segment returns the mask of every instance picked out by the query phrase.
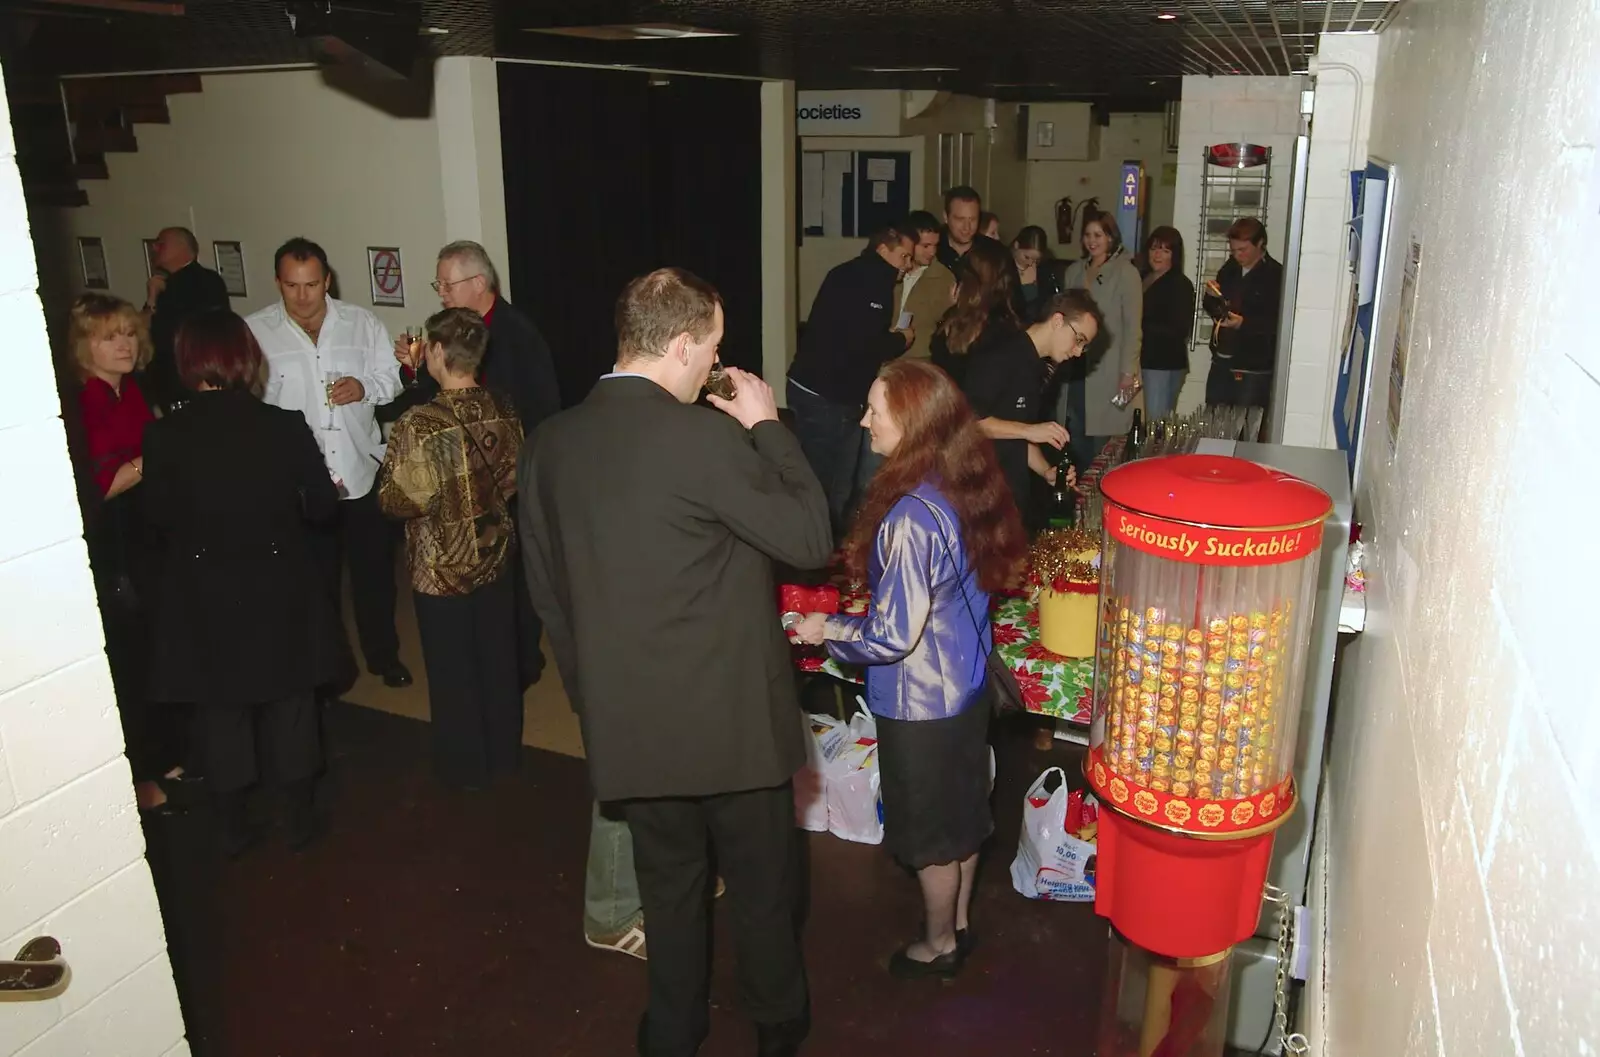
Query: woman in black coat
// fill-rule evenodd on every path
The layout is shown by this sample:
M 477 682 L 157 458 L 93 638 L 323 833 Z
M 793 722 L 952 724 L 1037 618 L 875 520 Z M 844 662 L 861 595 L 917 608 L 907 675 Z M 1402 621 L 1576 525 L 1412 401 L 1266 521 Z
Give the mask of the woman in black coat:
M 1195 322 L 1195 287 L 1184 273 L 1184 246 L 1181 234 L 1171 226 L 1160 226 L 1151 232 L 1145 244 L 1144 259 L 1142 319 L 1143 339 L 1141 369 L 1147 421 L 1157 421 L 1173 411 L 1189 370 L 1188 356 Z
M 1012 243 L 1011 250 L 1016 267 L 1021 301 L 1025 310 L 1020 313 L 1024 325 L 1042 321 L 1041 312 L 1054 296 L 1063 291 L 1064 264 L 1055 258 L 1045 230 L 1037 226 L 1027 226 L 1020 231 Z
M 152 697 L 159 702 L 196 702 L 208 779 L 217 797 L 226 851 L 238 855 L 254 838 L 246 823 L 245 794 L 257 777 L 256 715 L 285 794 L 290 844 L 300 848 L 316 837 L 311 798 L 321 760 L 315 687 L 352 675 L 353 665 L 330 598 L 318 584 L 305 523 L 332 515 L 339 498 L 318 446 L 301 414 L 263 404 L 258 397 L 266 372 L 261 351 L 243 320 L 230 312 L 213 310 L 185 321 L 174 347 L 180 380 L 198 396 L 145 430 L 144 483 L 147 515 L 167 535 L 167 559 L 160 578 L 152 664 Z

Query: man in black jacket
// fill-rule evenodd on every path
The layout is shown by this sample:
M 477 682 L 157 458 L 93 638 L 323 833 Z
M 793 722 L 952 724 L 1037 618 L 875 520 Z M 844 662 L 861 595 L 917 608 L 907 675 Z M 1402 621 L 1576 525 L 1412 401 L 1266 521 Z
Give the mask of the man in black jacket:
M 937 250 L 937 259 L 950 270 L 958 282 L 964 273 L 966 256 L 976 241 L 982 239 L 999 242 L 980 231 L 983 216 L 994 217 L 982 211 L 982 199 L 978 192 L 970 186 L 963 185 L 948 189 L 944 195 L 945 228 Z M 1015 262 L 1007 246 L 1006 262 L 1011 276 L 1012 306 L 1019 319 L 1027 318 L 1028 310 Z
M 202 311 L 229 308 L 229 301 L 224 280 L 217 274 L 197 262 L 198 243 L 192 232 L 183 227 L 169 227 L 160 231 L 153 248 L 153 271 L 147 283 L 147 297 L 144 308 L 150 328 L 153 354 L 143 379 L 145 397 L 155 405 L 167 410 L 185 394 L 178 381 L 174 359 L 174 341 L 179 326 L 188 317 Z
M 790 779 L 804 761 L 804 744 L 789 655 L 775 612 L 772 559 L 805 569 L 823 565 L 832 549 L 824 497 L 792 434 L 778 422 L 772 390 L 759 378 L 731 368 L 735 399 L 708 398 L 719 412 L 695 406 L 724 334 L 720 296 L 707 283 L 681 269 L 663 269 L 630 282 L 617 304 L 618 360 L 582 404 L 552 418 L 525 444 L 519 464 L 521 535 L 528 582 L 582 730 L 592 785 L 599 801 L 616 803 L 631 829 L 634 860 L 649 938 L 649 1006 L 638 1035 L 644 1057 L 691 1057 L 708 1033 L 710 847 L 727 884 L 744 1006 L 759 1028 L 761 1055 L 794 1055 L 808 1028 L 808 1002 L 797 932 L 798 853 Z
M 830 270 L 818 291 L 788 375 L 787 399 L 803 451 L 826 494 L 830 516 L 836 533 L 844 530 L 863 444 L 861 421 L 869 389 L 882 365 L 905 352 L 915 339 L 912 328 L 896 329 L 895 286 L 911 266 L 914 237 L 890 226 L 875 232 L 862 254 Z
M 445 308 L 468 308 L 478 313 L 488 325 L 490 336 L 481 371 L 483 385 L 510 398 L 523 427 L 524 436 L 530 436 L 540 423 L 560 410 L 560 396 L 549 346 L 530 317 L 501 296 L 498 273 L 483 246 L 467 239 L 446 244 L 438 253 L 433 287 Z M 514 563 L 513 572 L 517 614 L 519 677 L 524 690 L 539 680 L 544 664 L 541 643 L 542 626 L 529 598 L 520 563 Z M 379 418 L 394 422 L 407 408 L 433 400 L 439 388 L 426 370 L 416 371 L 409 363 L 407 351 L 396 347 L 409 390 L 385 408 Z
M 1283 275 L 1282 265 L 1267 254 L 1267 231 L 1259 219 L 1251 217 L 1238 220 L 1227 231 L 1231 258 L 1219 268 L 1216 279 L 1223 305 L 1216 305 L 1214 296 L 1207 299 L 1213 314 L 1223 313 L 1214 332 L 1211 364 L 1206 383 L 1206 404 L 1271 408 Z

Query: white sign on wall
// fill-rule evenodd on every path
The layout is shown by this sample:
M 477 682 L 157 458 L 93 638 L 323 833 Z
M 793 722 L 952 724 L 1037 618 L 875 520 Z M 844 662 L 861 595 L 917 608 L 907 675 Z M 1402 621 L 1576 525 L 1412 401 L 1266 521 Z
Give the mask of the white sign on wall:
M 903 104 L 899 90 L 861 90 L 857 91 L 797 91 L 797 134 L 803 136 L 864 136 L 895 137 L 900 136 Z

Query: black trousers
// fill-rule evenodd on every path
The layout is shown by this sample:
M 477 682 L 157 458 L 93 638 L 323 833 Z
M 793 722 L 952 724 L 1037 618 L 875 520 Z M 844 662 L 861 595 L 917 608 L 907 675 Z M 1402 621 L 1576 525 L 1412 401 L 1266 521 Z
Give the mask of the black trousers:
M 401 527 L 381 513 L 375 485 L 365 496 L 341 501 L 335 519 L 314 534 L 314 551 L 324 582 L 341 614 L 342 566 L 346 559 L 349 565 L 355 619 L 361 652 L 369 671 L 380 672 L 399 662 L 399 645 L 395 625 L 396 583 L 396 557 Z
M 523 713 L 518 667 L 513 577 L 507 573 L 493 583 L 462 596 L 436 596 L 413 594 L 428 682 L 435 769 L 442 780 L 454 785 L 483 786 L 495 775 L 513 772 L 520 761 Z
M 519 545 L 513 556 L 511 577 L 514 596 L 516 627 L 516 642 L 519 678 L 519 688 L 525 690 L 540 679 L 545 663 L 541 645 L 542 623 L 533 607 L 531 596 L 526 581 L 525 568 L 520 551 L 520 534 L 517 528 L 517 516 L 513 505 L 512 521 L 513 535 Z
M 740 1000 L 744 1012 L 758 1024 L 780 1024 L 807 1015 L 808 995 L 798 936 L 799 847 L 790 785 L 691 799 L 644 799 L 619 804 L 632 832 L 635 865 L 648 937 L 649 1002 L 644 1035 L 646 1057 L 692 1057 L 708 1032 L 711 872 L 708 850 L 714 845 L 718 869 L 727 884 L 727 901 L 733 920 Z
M 240 791 L 255 783 L 259 777 L 258 744 L 264 744 L 269 754 L 272 775 L 282 785 L 314 779 L 321 763 L 318 710 L 313 692 L 309 691 L 262 704 L 229 704 L 207 703 L 197 706 L 199 729 L 208 782 L 215 793 L 223 794 Z

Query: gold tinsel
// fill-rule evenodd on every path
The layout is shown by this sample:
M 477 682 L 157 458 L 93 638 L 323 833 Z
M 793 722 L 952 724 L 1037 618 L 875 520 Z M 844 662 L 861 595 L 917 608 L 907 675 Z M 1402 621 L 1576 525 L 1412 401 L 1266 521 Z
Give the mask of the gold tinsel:
M 1099 582 L 1099 572 L 1090 561 L 1083 559 L 1084 553 L 1097 553 L 1100 546 L 1099 534 L 1080 528 L 1050 530 L 1040 533 L 1031 547 L 1030 558 L 1034 581 L 1044 586 L 1060 581 L 1083 584 L 1094 584 Z

